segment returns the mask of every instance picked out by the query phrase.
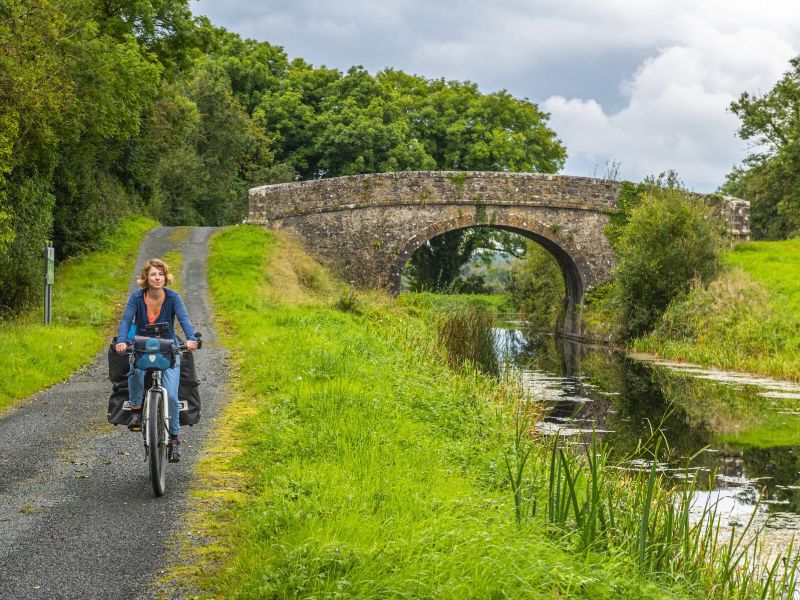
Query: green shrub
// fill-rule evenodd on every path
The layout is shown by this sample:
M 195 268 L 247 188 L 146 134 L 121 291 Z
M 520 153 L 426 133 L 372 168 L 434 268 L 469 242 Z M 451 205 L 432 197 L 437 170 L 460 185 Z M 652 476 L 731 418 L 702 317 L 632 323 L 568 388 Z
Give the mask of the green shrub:
M 618 339 L 621 319 L 621 310 L 619 304 L 619 296 L 616 285 L 612 282 L 592 288 L 584 295 L 581 319 L 582 319 L 582 335 L 600 340 L 614 341 Z
M 705 285 L 719 273 L 722 265 L 721 258 L 724 245 L 723 228 L 712 209 L 685 192 L 677 189 L 653 189 L 644 196 L 642 203 L 631 211 L 630 219 L 616 244 L 617 262 L 615 272 L 623 315 L 622 335 L 630 339 L 651 330 L 670 302 L 680 294 L 688 292 L 695 280 Z
M 12 205 L 10 226 L 13 231 L 13 238 L 5 248 L 0 249 L 0 270 L 3 274 L 3 284 L 0 288 L 0 316 L 19 313 L 30 305 L 41 291 L 43 275 L 43 243 L 47 240 L 52 229 L 53 219 L 52 212 L 55 201 L 45 177 L 35 177 L 11 186 Z
M 347 312 L 355 314 L 361 314 L 361 306 L 357 295 L 354 289 L 350 287 L 340 295 L 334 304 L 335 309 L 343 312 Z

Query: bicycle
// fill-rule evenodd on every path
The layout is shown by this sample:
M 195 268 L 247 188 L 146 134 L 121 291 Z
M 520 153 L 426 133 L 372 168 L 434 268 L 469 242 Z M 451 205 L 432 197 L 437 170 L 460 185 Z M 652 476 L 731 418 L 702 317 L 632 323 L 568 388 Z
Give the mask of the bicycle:
M 124 354 L 134 354 L 134 366 L 145 371 L 145 389 L 142 410 L 142 432 L 144 445 L 145 461 L 149 466 L 149 474 L 153 492 L 156 497 L 163 496 L 166 490 L 166 473 L 165 466 L 170 439 L 168 432 L 170 414 L 168 392 L 160 383 L 163 370 L 174 367 L 177 354 L 188 351 L 185 342 L 174 347 L 172 340 L 160 337 L 169 331 L 169 325 L 165 323 L 156 323 L 145 326 L 146 336 L 135 336 L 133 340 L 128 342 L 128 348 Z M 198 332 L 198 350 L 202 345 Z

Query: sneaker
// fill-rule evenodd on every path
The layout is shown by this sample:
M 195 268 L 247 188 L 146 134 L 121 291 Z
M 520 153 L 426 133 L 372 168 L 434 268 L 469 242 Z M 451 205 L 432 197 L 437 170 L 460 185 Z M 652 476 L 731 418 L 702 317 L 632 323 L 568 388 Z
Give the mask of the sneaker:
M 132 409 L 129 419 L 128 425 L 128 429 L 133 432 L 137 432 L 142 430 L 142 413 L 141 409 Z
M 177 463 L 180 461 L 179 440 L 178 436 L 171 436 L 170 441 L 168 448 L 168 459 L 170 463 Z

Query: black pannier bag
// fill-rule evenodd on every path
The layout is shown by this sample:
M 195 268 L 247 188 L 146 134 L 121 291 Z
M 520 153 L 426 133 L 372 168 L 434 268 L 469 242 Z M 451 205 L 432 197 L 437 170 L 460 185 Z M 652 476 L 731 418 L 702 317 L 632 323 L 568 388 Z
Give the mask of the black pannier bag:
M 181 407 L 180 410 L 180 426 L 193 425 L 199 422 L 201 415 L 201 403 L 199 391 L 199 384 L 195 370 L 194 357 L 192 352 L 186 352 L 181 356 L 180 373 L 179 398 Z
M 108 421 L 115 425 L 127 425 L 130 414 L 128 391 L 129 356 L 124 354 L 120 355 L 115 350 L 113 340 L 109 347 L 108 356 L 109 377 L 112 387 L 112 391 L 109 399 L 108 412 Z
M 107 420 L 114 425 L 127 425 L 130 415 L 130 408 L 128 392 L 128 374 L 130 366 L 130 359 L 128 355 L 119 355 L 114 348 L 116 342 L 112 341 L 108 351 L 109 378 L 112 385 L 112 391 L 109 399 Z M 181 405 L 180 412 L 180 426 L 193 425 L 199 422 L 201 414 L 201 404 L 198 384 L 192 353 L 187 352 L 182 355 L 180 371 L 179 400 Z M 146 374 L 145 389 L 150 385 L 149 378 Z

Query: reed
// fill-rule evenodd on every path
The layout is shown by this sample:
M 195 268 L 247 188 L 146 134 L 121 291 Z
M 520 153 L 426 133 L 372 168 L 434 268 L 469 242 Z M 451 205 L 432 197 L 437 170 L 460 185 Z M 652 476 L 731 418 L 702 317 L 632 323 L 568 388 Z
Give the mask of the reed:
M 507 481 L 511 487 L 514 498 L 515 510 L 515 516 L 518 524 L 522 524 L 524 507 L 527 499 L 531 502 L 531 516 L 536 516 L 536 497 L 532 493 L 528 498 L 524 497 L 525 488 L 524 483 L 525 470 L 534 448 L 529 434 L 532 421 L 529 411 L 520 410 L 515 411 L 514 418 L 514 434 L 513 452 L 504 454 L 504 462 L 506 469 Z M 535 476 L 530 486 L 530 490 L 536 490 Z
M 437 322 L 438 343 L 447 350 L 449 363 L 454 368 L 458 370 L 462 369 L 465 361 L 471 362 L 479 369 L 488 374 L 495 375 L 499 374 L 499 367 L 495 351 L 495 342 L 492 328 L 495 320 L 494 314 L 480 307 L 470 307 L 445 313 Z
M 764 555 L 757 531 L 753 530 L 753 517 L 743 529 L 725 530 L 716 504 L 705 505 L 698 516 L 692 517 L 690 510 L 698 483 L 696 472 L 687 471 L 687 477 L 678 481 L 667 479 L 660 469 L 661 439 L 656 437 L 648 469 L 632 472 L 625 467 L 631 457 L 609 462 L 609 450 L 593 432 L 589 444 L 562 443 L 557 435 L 550 442 L 546 467 L 546 521 L 561 531 L 576 533 L 576 547 L 580 552 L 605 550 L 634 557 L 641 572 L 685 581 L 708 591 L 713 598 L 793 598 L 797 590 L 797 572 L 800 560 L 792 542 L 786 550 L 769 556 Z M 515 480 L 511 488 L 516 504 L 518 491 L 526 486 L 524 481 Z

